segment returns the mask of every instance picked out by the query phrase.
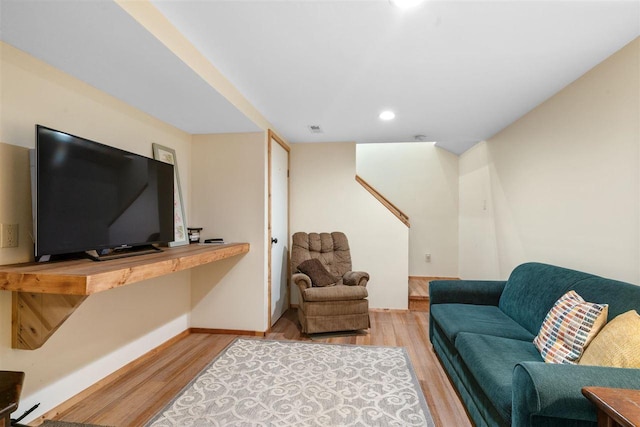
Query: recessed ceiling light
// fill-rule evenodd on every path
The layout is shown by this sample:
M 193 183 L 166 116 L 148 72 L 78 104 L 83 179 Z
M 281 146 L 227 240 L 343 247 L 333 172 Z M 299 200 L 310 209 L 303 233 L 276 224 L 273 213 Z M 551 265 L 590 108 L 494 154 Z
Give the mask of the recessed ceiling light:
M 392 111 L 388 110 L 380 113 L 379 118 L 382 120 L 386 121 L 391 120 L 395 118 L 395 113 Z
M 408 9 L 416 6 L 423 2 L 425 0 L 390 0 L 391 3 L 397 7 L 403 9 Z

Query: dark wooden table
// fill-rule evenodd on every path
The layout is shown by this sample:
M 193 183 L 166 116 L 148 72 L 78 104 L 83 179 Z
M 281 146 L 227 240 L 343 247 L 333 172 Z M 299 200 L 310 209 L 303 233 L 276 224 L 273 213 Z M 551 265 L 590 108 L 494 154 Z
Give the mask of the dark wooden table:
M 25 374 L 23 372 L 5 371 L 0 371 L 0 427 L 9 427 L 11 424 L 10 414 L 18 408 L 19 400 L 24 379 Z
M 581 393 L 596 405 L 598 412 L 598 427 L 615 427 L 619 426 L 628 427 L 636 427 L 640 426 L 640 390 L 624 389 L 600 387 L 583 387 Z

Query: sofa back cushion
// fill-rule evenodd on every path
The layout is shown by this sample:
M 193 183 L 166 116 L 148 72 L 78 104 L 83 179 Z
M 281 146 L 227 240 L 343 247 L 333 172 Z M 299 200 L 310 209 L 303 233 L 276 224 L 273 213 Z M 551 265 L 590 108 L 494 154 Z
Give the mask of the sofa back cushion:
M 587 301 L 608 305 L 608 321 L 620 314 L 632 310 L 640 311 L 640 286 L 601 277 L 586 273 L 560 267 L 539 263 L 525 263 L 515 268 L 508 280 L 499 302 L 500 309 L 534 335 L 538 334 L 543 321 L 549 311 L 560 297 L 570 290 L 574 290 Z
M 573 289 L 576 283 L 595 276 L 585 273 L 560 267 L 539 263 L 525 263 L 515 268 L 507 281 L 499 302 L 499 307 L 502 311 L 521 325 L 534 335 L 538 334 L 542 323 L 547 314 L 558 299 L 568 291 Z M 596 302 L 602 302 L 584 294 L 585 299 Z M 582 295 L 582 291 L 575 290 Z
M 640 314 L 640 286 L 635 285 L 628 283 L 600 277 L 596 276 L 591 277 L 576 284 L 573 289 L 586 300 L 609 305 L 608 318 L 609 322 L 619 315 L 630 310 L 635 310 Z

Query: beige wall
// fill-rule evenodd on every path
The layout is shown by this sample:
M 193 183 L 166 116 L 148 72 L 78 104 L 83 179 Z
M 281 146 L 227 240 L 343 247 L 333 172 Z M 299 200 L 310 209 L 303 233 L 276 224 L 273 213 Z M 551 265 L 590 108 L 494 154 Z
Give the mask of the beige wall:
M 192 326 L 205 328 L 262 331 L 267 330 L 266 243 L 266 138 L 264 133 L 200 135 L 193 136 L 192 161 L 193 199 L 192 225 L 204 228 L 202 237 L 222 237 L 229 242 L 249 242 L 251 246 L 250 252 L 241 257 L 236 257 L 192 270 Z
M 32 232 L 30 174 L 29 148 L 6 144 L 0 142 L 0 223 L 7 224 L 19 224 L 18 242 L 20 247 L 14 248 L 0 248 L 0 264 L 10 264 L 28 261 L 33 258 L 33 242 L 30 236 Z M 35 138 L 35 129 L 32 129 L 33 133 L 32 138 Z
M 356 148 L 356 170 L 359 175 L 405 213 L 409 216 L 411 226 L 409 230 L 409 275 L 416 276 L 457 277 L 458 273 L 458 156 L 439 148 L 428 142 L 358 144 Z M 424 256 L 431 253 L 431 262 L 427 263 Z
M 459 272 L 461 278 L 472 279 L 500 279 L 509 275 L 509 270 L 501 274 L 498 259 L 498 246 L 490 174 L 490 166 L 487 156 L 486 143 L 481 142 L 467 151 L 460 157 L 459 166 Z
M 640 40 L 636 39 L 544 103 L 492 138 L 463 154 L 460 159 L 460 273 L 462 278 L 506 278 L 515 266 L 526 261 L 548 262 L 638 284 L 640 280 L 640 198 L 639 155 L 640 145 L 639 64 Z
M 355 181 L 356 151 L 355 143 L 328 143 L 323 144 L 293 144 L 290 156 L 291 161 L 290 214 L 290 231 L 321 232 L 344 231 L 349 240 L 354 270 L 368 271 L 372 278 L 368 286 L 370 308 L 406 309 L 408 304 L 408 228 Z M 292 288 L 292 302 L 297 303 L 298 290 Z
M 20 228 L 20 247 L 0 249 L 0 265 L 32 260 L 33 247 L 29 235 L 31 228 L 31 200 L 27 149 L 35 146 L 35 123 L 46 125 L 144 155 L 152 156 L 152 141 L 176 149 L 180 171 L 190 171 L 191 136 L 167 125 L 5 44 L 0 44 L 0 85 L 1 90 L 0 141 L 0 222 L 18 223 Z M 91 296 L 80 307 L 40 349 L 31 351 L 15 350 L 10 348 L 11 296 L 9 292 L 0 291 L 0 369 L 26 371 L 26 380 L 19 413 L 40 401 L 41 405 L 31 418 L 57 405 L 132 360 L 188 328 L 190 304 L 190 272 L 181 272 Z M 183 173 L 181 180 L 187 207 L 190 199 L 190 176 Z

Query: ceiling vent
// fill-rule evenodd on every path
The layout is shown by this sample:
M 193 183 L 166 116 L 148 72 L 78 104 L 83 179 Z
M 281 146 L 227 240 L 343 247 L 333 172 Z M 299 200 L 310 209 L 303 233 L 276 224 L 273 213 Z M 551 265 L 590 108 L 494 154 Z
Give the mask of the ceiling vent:
M 312 134 L 322 134 L 323 132 L 323 131 L 319 125 L 308 125 L 307 127 Z

